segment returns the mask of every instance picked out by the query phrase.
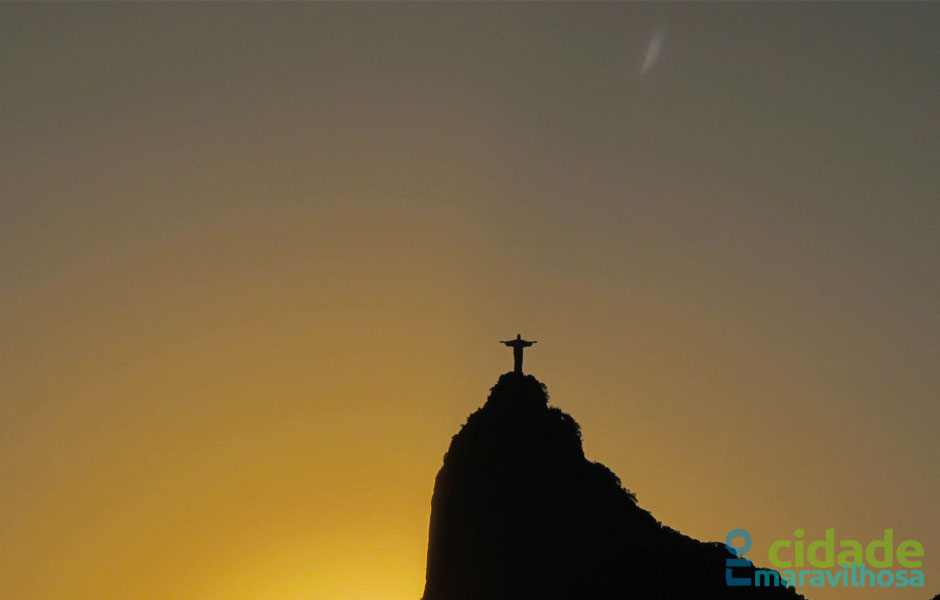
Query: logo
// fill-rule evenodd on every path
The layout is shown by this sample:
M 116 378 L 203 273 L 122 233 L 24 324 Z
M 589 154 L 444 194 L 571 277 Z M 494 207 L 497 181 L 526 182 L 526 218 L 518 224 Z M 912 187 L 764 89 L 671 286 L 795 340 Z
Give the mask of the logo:
M 736 558 L 726 558 L 725 577 L 727 586 L 784 587 L 920 587 L 924 587 L 924 574 L 921 569 L 924 552 L 923 544 L 915 540 L 905 540 L 895 545 L 893 529 L 885 529 L 882 538 L 870 541 L 866 546 L 854 538 L 837 541 L 834 529 L 826 529 L 822 538 L 810 541 L 804 539 L 804 529 L 795 529 L 793 538 L 774 541 L 768 547 L 768 561 L 774 570 L 754 568 L 751 561 L 743 557 L 752 547 L 752 537 L 746 529 L 734 529 L 728 533 L 725 543 L 727 548 Z

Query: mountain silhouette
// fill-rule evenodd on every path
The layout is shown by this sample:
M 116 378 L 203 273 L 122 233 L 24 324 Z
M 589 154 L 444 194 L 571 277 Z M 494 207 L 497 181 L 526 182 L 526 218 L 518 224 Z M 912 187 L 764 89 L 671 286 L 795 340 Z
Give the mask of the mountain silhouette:
M 636 497 L 622 486 L 619 478 L 604 465 L 585 459 L 578 422 L 558 408 L 548 406 L 547 388 L 532 375 L 512 372 L 500 376 L 485 405 L 469 416 L 465 425 L 453 438 L 435 482 L 430 523 L 426 583 L 423 600 L 525 600 L 735 598 L 798 599 L 803 597 L 784 587 L 727 587 L 725 579 L 725 560 L 733 557 L 723 543 L 701 543 L 663 525 L 636 503 Z M 753 569 L 736 568 L 734 577 L 747 576 Z

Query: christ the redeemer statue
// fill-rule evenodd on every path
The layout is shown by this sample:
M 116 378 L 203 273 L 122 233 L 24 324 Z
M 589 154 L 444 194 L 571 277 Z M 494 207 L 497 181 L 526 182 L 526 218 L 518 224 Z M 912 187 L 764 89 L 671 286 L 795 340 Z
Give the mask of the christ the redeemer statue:
M 505 345 L 509 346 L 513 348 L 514 366 L 514 373 L 522 373 L 523 352 L 524 348 L 531 346 L 538 342 L 534 341 L 526 341 L 521 338 L 521 334 L 517 334 L 516 339 L 508 341 L 500 341 Z

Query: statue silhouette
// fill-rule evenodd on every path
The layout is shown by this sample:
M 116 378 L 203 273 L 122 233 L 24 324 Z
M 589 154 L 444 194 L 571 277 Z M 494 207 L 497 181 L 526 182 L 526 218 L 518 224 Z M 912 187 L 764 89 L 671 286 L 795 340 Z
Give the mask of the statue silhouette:
M 523 349 L 537 343 L 536 341 L 526 341 L 521 338 L 521 334 L 517 334 L 517 338 L 509 341 L 501 341 L 503 344 L 513 348 L 514 366 L 514 372 L 520 374 L 522 373 Z

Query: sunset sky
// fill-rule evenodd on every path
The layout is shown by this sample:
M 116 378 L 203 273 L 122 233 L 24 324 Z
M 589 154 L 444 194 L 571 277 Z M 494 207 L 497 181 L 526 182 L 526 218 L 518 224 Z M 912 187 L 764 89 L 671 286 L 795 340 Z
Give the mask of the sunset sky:
M 513 362 L 499 341 L 520 334 L 539 343 L 526 352 L 526 370 L 547 384 L 554 403 L 581 423 L 587 458 L 607 464 L 658 520 L 698 539 L 720 541 L 735 527 L 751 531 L 756 562 L 766 564 L 766 545 L 802 527 L 813 540 L 832 526 L 838 539 L 872 540 L 886 528 L 925 544 L 926 587 L 912 592 L 804 590 L 813 600 L 930 598 L 940 590 L 940 39 L 940 3 L 898 4 L 92 4 L 2 4 L 0 18 L 0 596 L 14 600 L 418 600 L 422 594 L 432 484 L 451 437 Z

